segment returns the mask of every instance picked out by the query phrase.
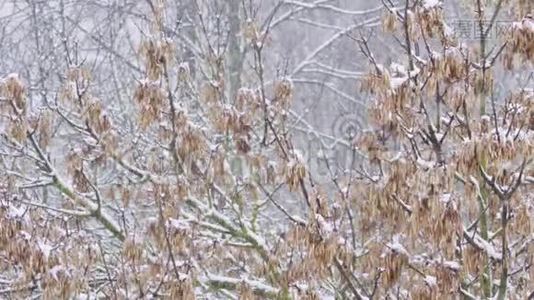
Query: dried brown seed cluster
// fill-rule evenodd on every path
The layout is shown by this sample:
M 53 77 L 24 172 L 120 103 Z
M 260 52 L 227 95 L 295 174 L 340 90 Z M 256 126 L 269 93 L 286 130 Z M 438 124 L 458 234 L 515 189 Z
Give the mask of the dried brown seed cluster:
M 26 110 L 26 106 L 25 91 L 24 86 L 17 74 L 10 74 L 5 78 L 1 80 L 0 85 L 0 96 L 7 98 L 10 103 L 17 114 L 23 114 Z
M 247 88 L 240 88 L 237 93 L 235 102 L 235 106 L 237 110 L 243 113 L 247 113 L 253 115 L 261 108 L 261 98 L 257 91 Z
M 48 146 L 51 140 L 52 136 L 52 128 L 54 115 L 47 111 L 42 114 L 39 119 L 37 131 L 39 132 L 39 146 L 44 149 Z
M 66 79 L 61 88 L 60 98 L 68 108 L 73 108 L 80 112 L 83 108 L 85 99 L 92 80 L 89 70 L 84 67 L 78 66 L 73 66 L 68 68 L 66 72 Z
M 306 177 L 306 168 L 304 164 L 303 160 L 301 156 L 298 152 L 293 152 L 290 159 L 284 167 L 283 172 L 286 182 L 291 190 L 294 191 L 298 189 L 302 180 Z
M 447 38 L 449 38 L 444 27 L 442 7 L 439 5 L 424 5 L 418 9 L 416 18 L 419 22 L 418 26 L 421 28 L 424 35 L 429 38 L 433 38 L 437 35 L 441 40 L 443 44 L 447 44 Z
M 338 236 L 329 229 L 330 224 L 320 215 L 315 215 L 315 218 L 310 218 L 310 223 L 305 227 L 293 227 L 288 233 L 285 245 L 280 249 L 281 253 L 290 249 L 294 251 L 302 251 L 303 255 L 299 255 L 295 252 L 294 262 L 289 267 L 284 275 L 284 279 L 289 286 L 295 285 L 302 281 L 312 284 L 318 279 L 327 277 L 329 272 L 329 268 L 337 257 L 345 254 L 342 247 L 340 247 Z
M 138 238 L 133 237 L 129 237 L 124 243 L 123 248 L 123 253 L 125 258 L 129 261 L 134 263 L 139 261 L 142 257 L 143 253 L 143 248 L 141 243 Z
M 396 12 L 388 11 L 382 18 L 382 28 L 384 31 L 385 32 L 390 33 L 395 31 L 397 24 L 397 17 L 395 13 Z
M 142 128 L 146 128 L 154 122 L 159 120 L 161 116 L 162 111 L 165 106 L 164 105 L 165 96 L 163 91 L 160 86 L 157 82 L 146 80 L 142 80 L 144 81 L 140 81 L 135 92 L 134 97 L 140 109 L 139 115 L 140 119 L 139 121 Z
M 220 92 L 222 88 L 220 84 L 222 82 L 204 82 L 201 88 L 201 93 L 200 97 L 202 101 L 209 105 L 213 105 L 214 104 L 219 103 L 221 96 L 221 92 Z
M 94 266 L 98 252 L 93 242 L 78 234 L 68 221 L 63 221 L 53 218 L 45 220 L 41 210 L 22 206 L 6 205 L 1 201 L 0 206 L 0 253 L 9 260 L 9 265 L 5 265 L 3 260 L 0 266 L 13 280 L 13 287 L 20 289 L 18 296 L 25 297 L 31 295 L 27 282 L 35 282 L 34 288 L 40 288 L 43 299 L 67 298 L 88 289 L 87 272 L 93 272 L 90 266 Z M 24 197 L 18 193 L 17 197 Z
M 386 288 L 390 288 L 399 281 L 403 268 L 407 267 L 408 259 L 408 252 L 401 245 L 395 244 L 391 244 L 387 252 L 383 254 L 383 263 L 385 271 L 383 275 L 384 276 L 383 281 Z
M 507 48 L 507 53 L 504 57 L 505 65 L 510 69 L 514 68 L 512 62 L 514 55 L 518 55 L 524 60 L 522 61 L 530 62 L 530 64 L 534 64 L 534 17 L 530 14 L 525 17 L 519 22 L 515 22 L 512 26 L 511 30 L 509 34 Z
M 391 77 L 388 71 L 382 68 L 365 76 L 360 82 L 360 92 L 367 92 L 373 94 L 379 94 L 384 92 L 390 89 L 391 85 Z
M 179 130 L 179 140 L 177 140 L 178 147 L 177 148 L 177 154 L 183 159 L 197 159 L 201 157 L 205 150 L 207 150 L 207 146 L 205 138 L 202 129 L 195 125 L 190 123 Z
M 26 111 L 27 109 L 26 104 L 25 89 L 22 82 L 16 74 L 11 74 L 0 80 L 0 96 L 5 100 L 0 102 L 0 111 L 9 114 L 7 134 L 15 140 L 22 143 L 26 138 L 27 131 L 29 126 L 26 119 Z
M 99 135 L 101 135 L 107 132 L 111 129 L 111 120 L 105 112 L 99 99 L 93 97 L 93 98 L 89 99 L 88 103 L 86 105 L 86 119 L 90 127 Z
M 274 87 L 274 91 L 275 97 L 273 102 L 277 103 L 281 108 L 286 109 L 289 107 L 293 93 L 293 85 L 290 79 L 288 78 L 282 78 L 282 79 L 276 82 Z
M 259 30 L 257 26 L 254 21 L 251 20 L 247 20 L 244 25 L 242 31 L 245 38 L 249 41 L 253 43 L 257 42 L 259 40 L 260 36 Z
M 372 163 L 380 161 L 384 156 L 384 151 L 386 150 L 383 144 L 379 140 L 379 138 L 376 132 L 368 131 L 360 135 L 359 138 L 355 142 L 355 146 L 360 149 L 368 153 L 371 164 Z
M 439 78 L 445 80 L 446 82 L 453 83 L 458 81 L 464 78 L 467 74 L 468 70 L 462 54 L 461 49 L 457 48 L 450 48 L 445 51 L 445 54 L 443 58 L 437 60 L 437 68 L 436 73 Z
M 145 66 L 148 78 L 148 80 L 152 81 L 160 79 L 165 71 L 166 65 L 172 61 L 174 52 L 173 45 L 171 41 L 164 39 L 150 39 L 150 40 L 143 42 L 141 46 L 141 54 L 145 61 Z

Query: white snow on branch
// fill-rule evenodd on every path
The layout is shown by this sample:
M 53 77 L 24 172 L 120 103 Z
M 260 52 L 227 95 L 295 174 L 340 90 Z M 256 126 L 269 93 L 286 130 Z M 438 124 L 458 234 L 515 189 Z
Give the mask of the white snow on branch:
M 419 157 L 416 162 L 419 166 L 426 170 L 431 169 L 434 167 L 434 163 L 432 161 L 428 161 L 423 159 Z
M 534 33 L 534 20 L 530 17 L 525 17 L 519 22 L 513 22 L 512 27 L 514 29 L 519 30 L 530 31 Z
M 18 208 L 13 205 L 11 205 L 10 204 L 9 209 L 7 214 L 8 218 L 14 219 L 18 219 L 23 217 L 24 216 L 26 211 L 24 208 L 20 207 L 18 207 Z
M 208 284 L 231 285 L 236 287 L 243 283 L 250 287 L 253 291 L 258 293 L 277 294 L 279 290 L 260 281 L 243 278 L 236 278 L 230 277 L 211 274 L 207 274 L 206 276 L 200 278 L 200 282 L 201 281 Z
M 51 252 L 54 248 L 45 241 L 41 239 L 39 239 L 38 243 L 37 243 L 40 250 L 44 257 L 46 261 L 50 255 Z
M 424 0 L 422 4 L 422 6 L 426 9 L 430 9 L 438 7 L 441 7 L 442 3 L 442 1 L 440 0 Z
M 437 278 L 433 276 L 427 275 L 424 279 L 425 283 L 430 287 L 437 287 Z
M 332 11 L 338 13 L 355 16 L 360 15 L 364 15 L 380 11 L 382 8 L 382 6 L 377 6 L 377 7 L 365 10 L 358 10 L 356 11 L 344 9 L 343 8 L 328 4 L 316 3 L 308 3 L 303 1 L 289 0 L 285 0 L 284 3 L 302 7 L 308 9 L 323 9 Z
M 334 229 L 332 225 L 325 220 L 324 217 L 318 214 L 316 217 L 316 220 L 320 229 L 321 233 L 321 235 L 325 236 L 329 236 L 333 233 Z
M 455 261 L 445 261 L 441 264 L 445 267 L 451 270 L 455 271 L 459 271 L 461 268 L 461 264 Z
M 393 251 L 397 253 L 405 255 L 409 257 L 410 256 L 408 251 L 406 249 L 399 241 L 399 237 L 397 236 L 396 235 L 393 239 L 393 242 L 389 243 L 388 243 L 385 245 Z
M 502 260 L 502 253 L 497 250 L 494 246 L 487 241 L 483 239 L 480 235 L 471 233 L 464 229 L 464 236 L 469 237 L 470 237 L 472 243 L 478 248 L 483 251 L 491 258 L 499 261 Z
M 394 77 L 391 78 L 390 83 L 391 88 L 394 89 L 398 88 L 410 79 L 415 77 L 420 74 L 420 69 L 415 66 L 413 70 L 409 72 L 407 72 L 405 68 L 403 66 L 396 63 L 393 63 L 391 66 L 393 73 Z

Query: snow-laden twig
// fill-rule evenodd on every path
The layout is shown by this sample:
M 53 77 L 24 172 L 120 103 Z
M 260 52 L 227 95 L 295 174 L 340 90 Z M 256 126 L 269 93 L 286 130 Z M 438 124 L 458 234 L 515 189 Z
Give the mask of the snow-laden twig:
M 117 238 L 122 241 L 126 238 L 125 237 L 120 227 L 111 216 L 101 210 L 99 205 L 90 199 L 82 195 L 77 194 L 74 189 L 67 184 L 61 177 L 53 165 L 44 153 L 35 139 L 34 135 L 30 132 L 28 132 L 28 138 L 35 151 L 46 168 L 49 174 L 52 178 L 52 184 L 63 194 L 77 204 L 82 206 L 89 211 L 91 215 L 107 229 L 111 233 Z
M 378 25 L 380 18 L 378 17 L 374 17 L 369 19 L 352 25 L 348 27 L 341 31 L 340 31 L 333 35 L 327 40 L 319 46 L 306 57 L 292 72 L 292 75 L 299 73 L 306 65 L 312 64 L 312 60 L 321 52 L 333 44 L 337 40 L 342 37 L 348 34 L 354 30 L 361 27 Z
M 483 251 L 484 252 L 491 258 L 498 261 L 502 260 L 502 253 L 497 250 L 492 244 L 485 240 L 479 235 L 475 233 L 471 233 L 464 228 L 463 234 L 465 239 L 472 245 L 479 250 Z
M 82 210 L 69 210 L 65 209 L 57 208 L 47 205 L 21 200 L 20 201 L 21 203 L 30 206 L 38 207 L 47 210 L 53 211 L 67 215 L 69 215 L 79 217 L 86 217 L 91 216 L 91 212 Z
M 223 289 L 234 290 L 238 289 L 240 285 L 244 284 L 250 288 L 251 288 L 254 293 L 259 296 L 273 298 L 277 296 L 280 290 L 258 280 L 254 280 L 246 278 L 235 278 L 231 277 L 212 274 L 208 273 L 208 274 L 201 276 L 199 279 L 201 282 L 211 287 L 219 289 Z
M 327 10 L 338 13 L 354 16 L 358 16 L 370 14 L 381 11 L 382 9 L 382 5 L 370 9 L 354 11 L 345 9 L 332 5 L 328 4 L 316 3 L 309 3 L 301 1 L 293 0 L 284 0 L 284 4 L 289 4 L 301 7 L 308 9 L 322 9 Z
M 253 245 L 262 258 L 266 261 L 270 260 L 269 250 L 264 240 L 258 236 L 252 231 L 242 224 L 240 228 L 236 226 L 229 218 L 215 210 L 210 208 L 199 200 L 191 195 L 188 195 L 185 200 L 188 205 L 203 213 L 203 216 L 216 222 L 218 225 L 227 230 L 236 237 L 242 238 Z M 166 182 L 165 179 L 137 168 L 127 163 L 122 159 L 115 155 L 114 157 L 122 167 L 140 177 L 157 184 L 161 184 Z M 219 186 L 213 184 L 213 188 L 230 203 L 232 202 Z

